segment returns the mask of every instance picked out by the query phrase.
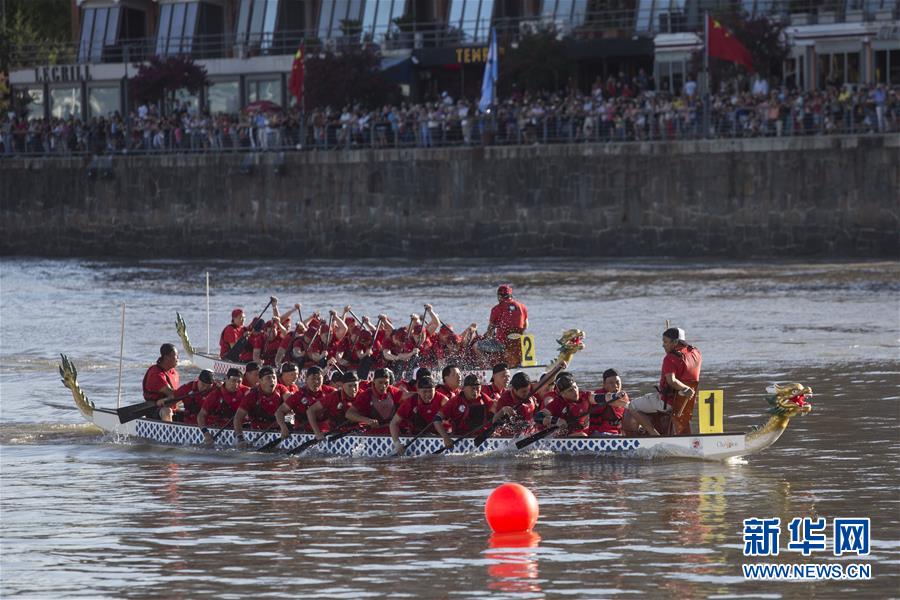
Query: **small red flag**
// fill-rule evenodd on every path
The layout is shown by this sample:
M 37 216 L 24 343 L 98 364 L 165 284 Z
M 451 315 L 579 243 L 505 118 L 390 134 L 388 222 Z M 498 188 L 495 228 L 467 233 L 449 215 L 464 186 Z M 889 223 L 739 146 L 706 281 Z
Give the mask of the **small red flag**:
M 707 15 L 707 25 L 708 35 L 707 44 L 709 56 L 737 63 L 743 65 L 752 73 L 754 72 L 752 58 L 746 47 L 725 27 L 720 23 Z
M 295 54 L 292 66 L 291 75 L 289 81 L 289 90 L 295 98 L 298 104 L 301 104 L 304 90 L 304 80 L 305 76 L 304 67 L 304 53 L 302 44 Z

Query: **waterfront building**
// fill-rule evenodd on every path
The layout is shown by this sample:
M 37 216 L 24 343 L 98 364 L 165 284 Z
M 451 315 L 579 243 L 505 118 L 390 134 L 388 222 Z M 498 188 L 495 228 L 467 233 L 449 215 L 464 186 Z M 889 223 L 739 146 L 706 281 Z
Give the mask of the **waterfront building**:
M 617 76 L 636 77 L 642 71 L 652 76 L 658 89 L 678 92 L 690 74 L 690 54 L 702 46 L 702 14 L 723 4 L 718 0 L 71 0 L 73 42 L 50 56 L 43 48 L 14 48 L 9 81 L 16 97 L 29 100 L 29 118 L 78 116 L 83 119 L 120 112 L 128 101 L 125 80 L 136 73 L 135 64 L 152 55 L 189 54 L 206 67 L 210 84 L 195 97 L 181 93 L 180 100 L 213 112 L 236 112 L 250 102 L 269 101 L 285 107 L 293 103 L 287 84 L 294 54 L 302 41 L 311 53 L 374 43 L 380 50 L 383 68 L 411 100 L 437 98 L 445 90 L 452 97 L 478 98 L 491 27 L 497 29 L 502 52 L 516 46 L 522 34 L 550 25 L 565 39 L 565 55 L 575 66 L 574 85 L 587 92 L 595 81 Z M 783 83 L 806 90 L 822 89 L 826 84 L 900 84 L 900 23 L 897 0 L 738 0 L 749 14 L 767 14 L 785 20 L 792 53 L 783 70 Z

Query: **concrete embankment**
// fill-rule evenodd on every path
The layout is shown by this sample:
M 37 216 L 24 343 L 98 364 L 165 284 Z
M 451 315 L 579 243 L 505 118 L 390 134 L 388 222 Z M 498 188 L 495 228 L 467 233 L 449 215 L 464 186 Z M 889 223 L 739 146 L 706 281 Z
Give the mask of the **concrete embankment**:
M 573 145 L 239 154 L 116 156 L 89 178 L 89 158 L 3 158 L 0 165 L 0 255 L 155 257 L 295 257 L 556 256 L 892 257 L 900 253 L 900 135 L 852 136 L 593 145 Z

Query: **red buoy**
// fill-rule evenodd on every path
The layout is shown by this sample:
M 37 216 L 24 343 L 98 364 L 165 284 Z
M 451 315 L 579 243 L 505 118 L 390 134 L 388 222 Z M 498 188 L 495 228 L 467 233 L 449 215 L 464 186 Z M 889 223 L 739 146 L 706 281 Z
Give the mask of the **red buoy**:
M 534 526 L 538 518 L 539 512 L 538 502 L 534 495 L 528 488 L 516 483 L 504 483 L 495 489 L 488 498 L 485 505 L 485 514 L 487 522 L 495 533 L 510 533 L 530 531 Z

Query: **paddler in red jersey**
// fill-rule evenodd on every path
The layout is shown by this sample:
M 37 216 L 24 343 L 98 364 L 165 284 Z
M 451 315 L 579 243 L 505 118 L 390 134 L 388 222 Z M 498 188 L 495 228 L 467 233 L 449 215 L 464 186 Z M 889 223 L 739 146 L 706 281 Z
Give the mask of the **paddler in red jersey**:
M 462 377 L 460 369 L 454 364 L 449 364 L 443 368 L 441 373 L 442 383 L 437 386 L 436 390 L 441 393 L 450 398 L 457 394 L 460 390 L 460 386 L 462 382 Z
M 573 376 L 569 373 L 565 373 L 556 378 L 554 390 L 548 394 L 544 400 L 543 407 L 537 416 L 545 427 L 555 425 L 559 426 L 559 435 L 568 435 L 576 437 L 584 437 L 588 435 L 589 423 L 589 415 L 595 396 L 590 392 L 580 390 Z
M 242 385 L 250 389 L 258 388 L 259 380 L 260 364 L 254 361 L 251 361 L 246 364 L 242 380 Z
M 506 363 L 498 363 L 492 367 L 492 373 L 491 382 L 482 386 L 481 391 L 491 400 L 491 406 L 498 401 L 500 397 L 508 388 L 512 376 Z
M 324 384 L 324 377 L 322 369 L 316 365 L 306 369 L 306 378 L 303 388 L 294 393 L 287 396 L 275 414 L 276 421 L 280 427 L 282 438 L 286 438 L 291 434 L 284 417 L 288 414 L 294 414 L 293 431 L 311 431 L 307 417 L 307 410 L 327 395 L 334 392 L 335 388 Z
M 249 417 L 253 428 L 264 430 L 271 428 L 275 423 L 275 414 L 279 406 L 283 403 L 283 399 L 287 392 L 286 388 L 278 383 L 274 369 L 269 366 L 263 366 L 259 372 L 259 386 L 245 394 L 238 409 L 235 414 L 233 421 L 236 443 L 240 446 L 244 446 L 243 425 L 245 418 Z
M 668 435 L 689 435 L 691 431 L 690 423 L 692 416 L 696 392 L 698 388 L 702 357 L 699 349 L 687 343 L 684 330 L 677 328 L 669 328 L 663 333 L 662 344 L 666 354 L 662 364 L 660 381 L 658 386 L 659 396 L 650 394 L 636 398 L 631 402 L 629 413 L 650 435 L 660 435 L 659 431 L 652 423 L 648 417 L 669 416 Z
M 591 408 L 589 433 L 592 437 L 608 435 L 621 435 L 624 415 L 630 403 L 628 395 L 622 388 L 621 378 L 615 369 L 607 369 L 603 374 L 603 388 L 595 392 L 593 398 L 594 404 Z
M 200 411 L 197 416 L 197 424 L 201 429 L 206 444 L 213 444 L 213 438 L 207 427 L 209 426 L 222 427 L 232 420 L 244 395 L 251 388 L 241 385 L 242 375 L 239 369 L 233 367 L 228 369 L 223 384 L 214 388 L 205 398 Z
M 341 378 L 341 387 L 320 399 L 307 410 L 307 418 L 312 431 L 317 439 L 323 439 L 326 433 L 335 431 L 346 423 L 346 414 L 359 392 L 359 380 L 356 372 L 345 372 Z
M 175 397 L 185 397 L 181 402 L 183 409 L 176 411 L 173 415 L 173 420 L 179 422 L 192 425 L 197 424 L 197 416 L 201 409 L 206 396 L 214 389 L 214 376 L 211 370 L 203 369 L 199 374 L 197 379 L 189 382 L 179 387 L 176 391 Z
M 178 353 L 173 344 L 165 343 L 160 346 L 160 355 L 155 364 L 150 366 L 144 375 L 142 383 L 143 396 L 145 401 L 155 401 L 160 408 L 158 417 L 165 422 L 172 422 L 173 408 L 165 405 L 165 401 L 176 397 L 175 392 L 179 387 L 179 375 L 176 369 L 178 362 Z
M 289 393 L 293 394 L 300 390 L 297 384 L 299 377 L 299 370 L 296 364 L 290 362 L 286 362 L 281 365 L 278 379 L 278 383 L 284 386 Z
M 528 327 L 528 312 L 526 306 L 512 298 L 512 286 L 508 284 L 498 286 L 497 292 L 498 304 L 493 307 L 490 314 L 489 325 L 485 337 L 489 339 L 493 337 L 505 346 L 504 360 L 511 367 L 515 367 L 521 364 L 521 344 L 519 339 Z
M 444 403 L 449 399 L 445 396 L 436 391 L 434 383 L 431 377 L 426 375 L 416 381 L 416 394 L 405 399 L 400 405 L 390 423 L 389 429 L 398 455 L 402 455 L 406 447 L 400 442 L 399 437 L 401 428 L 412 433 L 417 433 L 430 423 L 435 422 L 435 418 Z
M 229 353 L 239 340 L 249 337 L 250 331 L 244 326 L 245 314 L 243 308 L 234 308 L 231 313 L 232 321 L 222 331 L 220 335 L 220 358 L 226 358 Z
M 441 418 L 440 423 L 436 423 L 435 428 L 438 433 L 443 438 L 446 448 L 451 446 L 448 433 L 463 434 L 485 424 L 486 417 L 491 401 L 481 390 L 481 386 L 477 375 L 471 374 L 466 376 L 461 389 L 444 403 L 438 413 Z
M 534 414 L 538 407 L 538 402 L 535 396 L 541 393 L 545 387 L 550 386 L 558 373 L 566 368 L 567 364 L 565 361 L 559 361 L 539 382 L 533 383 L 525 372 L 517 372 L 510 381 L 510 386 L 493 405 L 492 410 L 493 416 L 491 421 L 495 423 L 502 418 L 522 420 L 527 427 L 533 423 Z
M 372 383 L 360 390 L 346 413 L 346 420 L 366 425 L 368 434 L 384 435 L 389 432 L 388 426 L 402 400 L 403 392 L 399 387 L 391 385 L 392 373 L 388 368 L 379 368 L 374 371 Z

